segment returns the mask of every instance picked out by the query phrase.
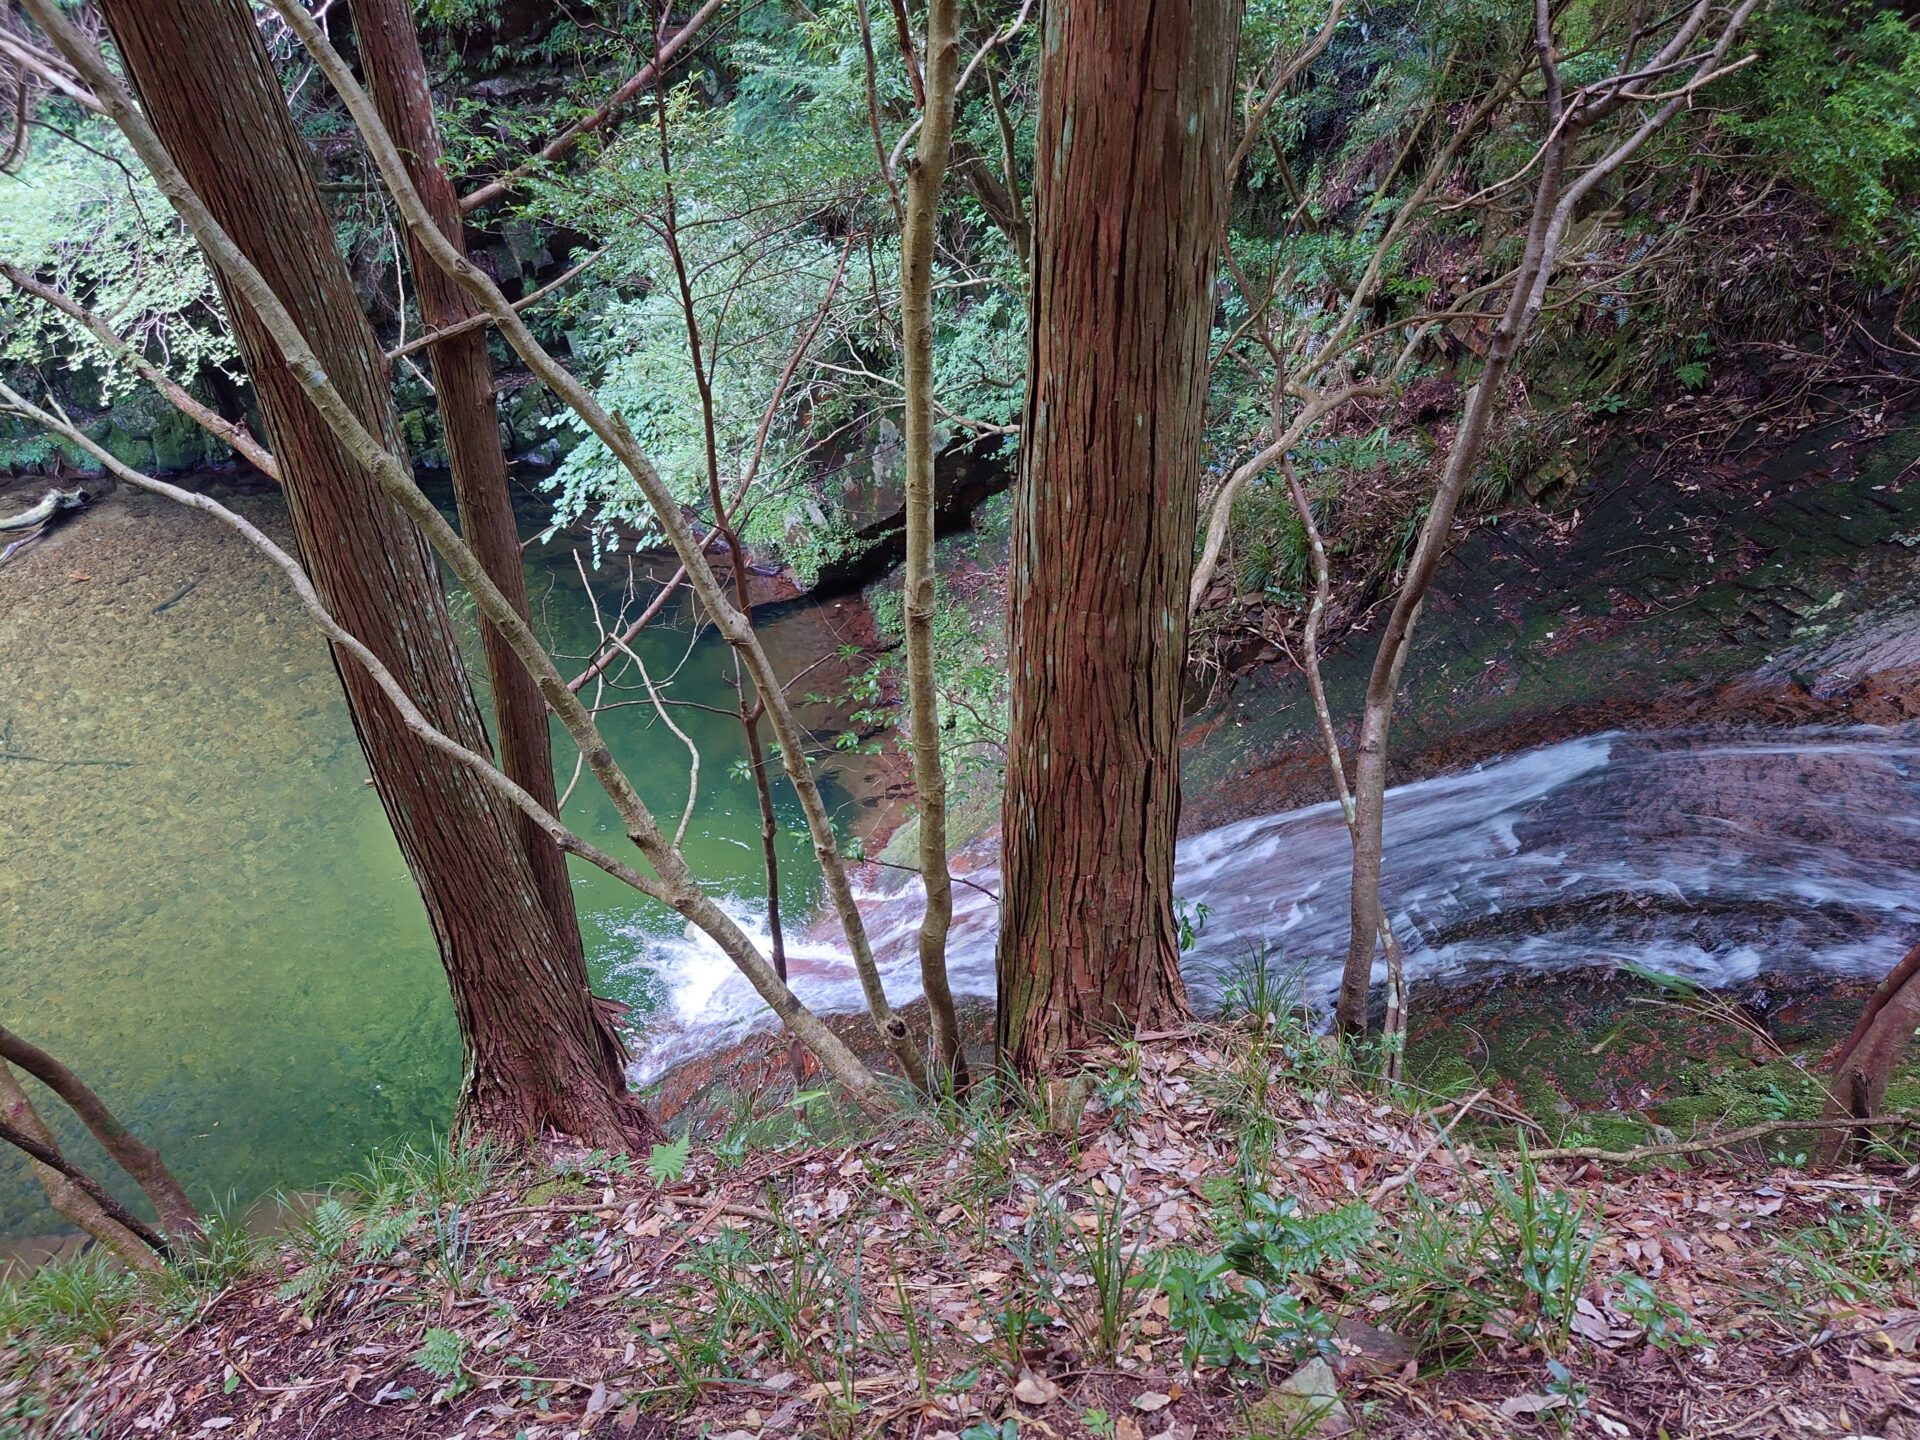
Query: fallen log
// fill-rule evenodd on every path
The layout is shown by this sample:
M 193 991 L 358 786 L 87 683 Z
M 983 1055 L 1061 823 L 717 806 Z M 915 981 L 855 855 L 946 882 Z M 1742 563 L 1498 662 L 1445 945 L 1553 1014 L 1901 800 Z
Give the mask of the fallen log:
M 45 523 L 61 512 L 82 508 L 91 501 L 91 495 L 85 489 L 63 490 L 56 487 L 46 491 L 34 505 L 16 515 L 0 517 L 0 532 L 13 532 L 33 529 Z

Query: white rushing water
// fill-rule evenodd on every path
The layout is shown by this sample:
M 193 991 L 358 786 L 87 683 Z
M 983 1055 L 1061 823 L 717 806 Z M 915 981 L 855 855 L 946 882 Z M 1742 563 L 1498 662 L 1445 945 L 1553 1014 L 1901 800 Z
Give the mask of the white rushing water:
M 1389 792 L 1385 893 L 1414 980 L 1635 964 L 1721 986 L 1768 973 L 1882 974 L 1920 934 L 1920 726 L 1790 730 L 1747 739 L 1684 733 L 1607 734 L 1561 742 Z M 1330 999 L 1346 944 L 1349 847 L 1336 804 L 1329 803 L 1234 823 L 1188 838 L 1179 847 L 1176 892 L 1189 911 L 1207 916 L 1184 970 L 1201 1007 L 1258 957 L 1291 976 L 1309 1003 Z M 631 969 L 652 972 L 666 999 L 640 1040 L 639 1080 L 773 1023 L 769 1013 L 716 947 L 702 937 L 663 939 L 638 933 Z M 958 884 L 949 965 L 956 994 L 991 997 L 998 872 L 987 864 Z M 917 880 L 901 889 L 861 897 L 888 992 L 897 1005 L 919 994 L 915 937 L 922 900 Z M 789 939 L 790 972 L 800 997 L 824 1013 L 861 1009 L 859 985 L 838 946 Z M 738 905 L 735 913 L 764 946 L 764 917 Z

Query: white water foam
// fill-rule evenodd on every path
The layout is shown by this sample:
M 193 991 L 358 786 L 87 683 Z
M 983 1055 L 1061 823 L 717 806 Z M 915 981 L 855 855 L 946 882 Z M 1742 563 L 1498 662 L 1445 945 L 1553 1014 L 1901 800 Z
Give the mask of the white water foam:
M 1803 730 L 1745 740 L 1683 733 L 1605 734 L 1553 744 L 1388 793 L 1384 892 L 1414 980 L 1633 964 L 1726 986 L 1769 972 L 1881 973 L 1920 932 L 1920 858 L 1912 846 L 1920 802 L 1920 726 Z M 1256 956 L 1293 974 L 1306 1001 L 1330 999 L 1346 946 L 1349 844 L 1336 804 L 1327 803 L 1221 826 L 1181 843 L 1175 888 L 1191 912 L 1204 904 L 1208 918 L 1184 966 L 1196 1003 L 1206 1005 Z M 673 1064 L 774 1024 L 770 1012 L 712 942 L 697 934 L 662 938 L 635 927 L 630 970 L 651 972 L 666 998 L 641 1039 L 636 1079 L 652 1080 Z M 957 885 L 948 969 L 956 994 L 991 998 L 998 870 L 988 864 Z M 915 939 L 924 897 L 916 879 L 896 890 L 861 897 L 882 979 L 896 1006 L 920 994 Z M 788 938 L 792 984 L 804 1002 L 825 1014 L 860 1010 L 863 995 L 839 947 Z M 737 899 L 727 908 L 765 950 L 765 913 Z

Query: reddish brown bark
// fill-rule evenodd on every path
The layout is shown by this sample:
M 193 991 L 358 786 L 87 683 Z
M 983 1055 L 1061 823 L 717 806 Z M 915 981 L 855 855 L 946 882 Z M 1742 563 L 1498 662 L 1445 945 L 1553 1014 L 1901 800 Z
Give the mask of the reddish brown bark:
M 1240 10 L 1238 0 L 1057 0 L 1047 8 L 1037 140 L 1030 376 L 1015 513 L 1010 596 L 1012 723 L 1004 812 L 1005 877 L 998 957 L 1000 1050 L 1021 1072 L 1038 1073 L 1116 1029 L 1155 1026 L 1186 1015 L 1171 888 L 1179 794 L 1177 745 L 1217 237 L 1224 217 L 1227 124 Z
M 427 347 L 463 536 L 495 583 L 523 618 L 529 617 L 519 539 L 510 496 L 485 327 L 468 327 Z M 406 160 L 409 174 L 442 234 L 465 253 L 459 203 L 446 172 L 423 58 L 409 0 L 352 0 L 355 33 L 369 89 L 384 122 Z M 552 813 L 558 808 L 549 741 L 548 708 L 536 682 L 493 625 L 480 621 L 493 700 L 502 769 Z M 561 943 L 581 954 L 577 915 L 564 857 L 549 835 L 524 814 L 515 813 L 515 826 Z M 476 302 L 408 235 L 409 262 L 422 319 L 430 331 L 445 330 L 482 314 Z
M 1879 1115 L 1890 1080 L 1920 1023 L 1920 945 L 1914 946 L 1878 986 L 1847 1041 L 1842 1046 L 1830 1072 L 1829 1093 L 1822 1119 L 1839 1121 Z M 1817 1153 L 1822 1163 L 1832 1163 L 1844 1158 L 1867 1137 L 1863 1130 L 1837 1129 L 1822 1135 Z
M 461 1113 L 487 1130 L 526 1138 L 548 1127 L 599 1145 L 630 1146 L 657 1133 L 625 1087 L 620 1042 L 593 1002 L 577 951 L 555 932 L 505 804 L 466 771 L 414 737 L 360 666 L 342 665 L 342 679 L 369 768 L 433 924 L 468 1054 Z M 144 110 L 194 189 L 293 315 L 334 385 L 390 449 L 404 454 L 379 349 L 356 300 L 300 140 L 245 0 L 110 0 L 102 7 Z M 258 316 L 229 290 L 228 308 L 260 400 L 305 567 L 338 623 L 373 649 L 435 725 L 467 747 L 485 749 L 484 729 L 459 656 L 433 557 L 419 531 L 386 497 L 313 409 Z

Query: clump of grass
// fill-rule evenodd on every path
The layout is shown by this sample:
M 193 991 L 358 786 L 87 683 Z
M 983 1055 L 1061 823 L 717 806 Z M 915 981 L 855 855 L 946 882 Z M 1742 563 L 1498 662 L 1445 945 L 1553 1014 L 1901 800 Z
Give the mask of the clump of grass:
M 473 1203 L 495 1185 L 506 1166 L 505 1154 L 493 1139 L 458 1133 L 446 1136 L 431 1135 L 424 1144 L 405 1143 L 395 1148 L 373 1151 L 362 1170 L 344 1180 L 339 1189 L 357 1200 L 358 1207 L 372 1211 L 407 1209 L 424 1211 L 440 1207 Z
M 419 1276 L 428 1288 L 461 1297 L 472 1287 L 477 1263 L 472 1253 L 466 1208 L 496 1187 L 509 1166 L 506 1155 L 492 1139 L 457 1134 L 372 1152 L 362 1170 L 352 1174 L 303 1216 L 286 1237 L 298 1271 L 276 1288 L 282 1299 L 298 1301 L 309 1319 L 323 1307 L 358 1260 L 391 1258 L 409 1247 L 417 1251 Z
M 1281 967 L 1277 957 L 1262 946 L 1231 972 L 1221 992 L 1221 1018 L 1232 1026 L 1221 1037 L 1229 1064 L 1206 1075 L 1201 1087 L 1235 1131 L 1240 1189 L 1250 1193 L 1261 1189 L 1279 1133 L 1272 1100 L 1282 1090 L 1327 1090 L 1349 1074 L 1338 1040 L 1314 1033 L 1310 1013 L 1301 998 L 1301 968 Z
M 1511 1174 L 1494 1168 L 1474 1199 L 1440 1201 L 1409 1185 L 1407 1206 L 1396 1228 L 1377 1245 L 1369 1259 L 1378 1276 L 1370 1287 L 1402 1330 L 1438 1351 L 1477 1350 L 1488 1337 L 1518 1339 L 1556 1356 L 1566 1350 L 1578 1300 L 1586 1290 L 1599 1229 L 1581 1197 L 1546 1185 L 1524 1147 Z
M 1778 1241 L 1780 1292 L 1803 1305 L 1887 1308 L 1898 1304 L 1913 1305 L 1920 1296 L 1920 1237 L 1876 1204 L 1850 1206 L 1835 1203 L 1819 1223 L 1796 1230 Z
M 162 1273 L 147 1283 L 160 1308 L 183 1323 L 193 1321 L 208 1304 L 258 1267 L 267 1247 L 248 1229 L 231 1195 L 225 1202 L 213 1205 L 203 1220 L 200 1234 L 184 1245 Z
M 19 1280 L 0 1287 L 0 1333 L 12 1339 L 29 1335 L 50 1345 L 84 1342 L 103 1347 L 116 1335 L 140 1288 L 136 1277 L 98 1250 L 91 1249 L 46 1263 Z
M 1147 1283 L 1148 1223 L 1145 1215 L 1127 1208 L 1124 1187 L 1093 1201 L 1086 1210 L 1072 1214 L 1058 1190 L 1035 1188 L 1033 1211 L 1018 1247 L 1026 1274 L 1039 1280 L 1084 1356 L 1094 1364 L 1110 1364 L 1119 1357 L 1133 1336 L 1137 1292 Z

